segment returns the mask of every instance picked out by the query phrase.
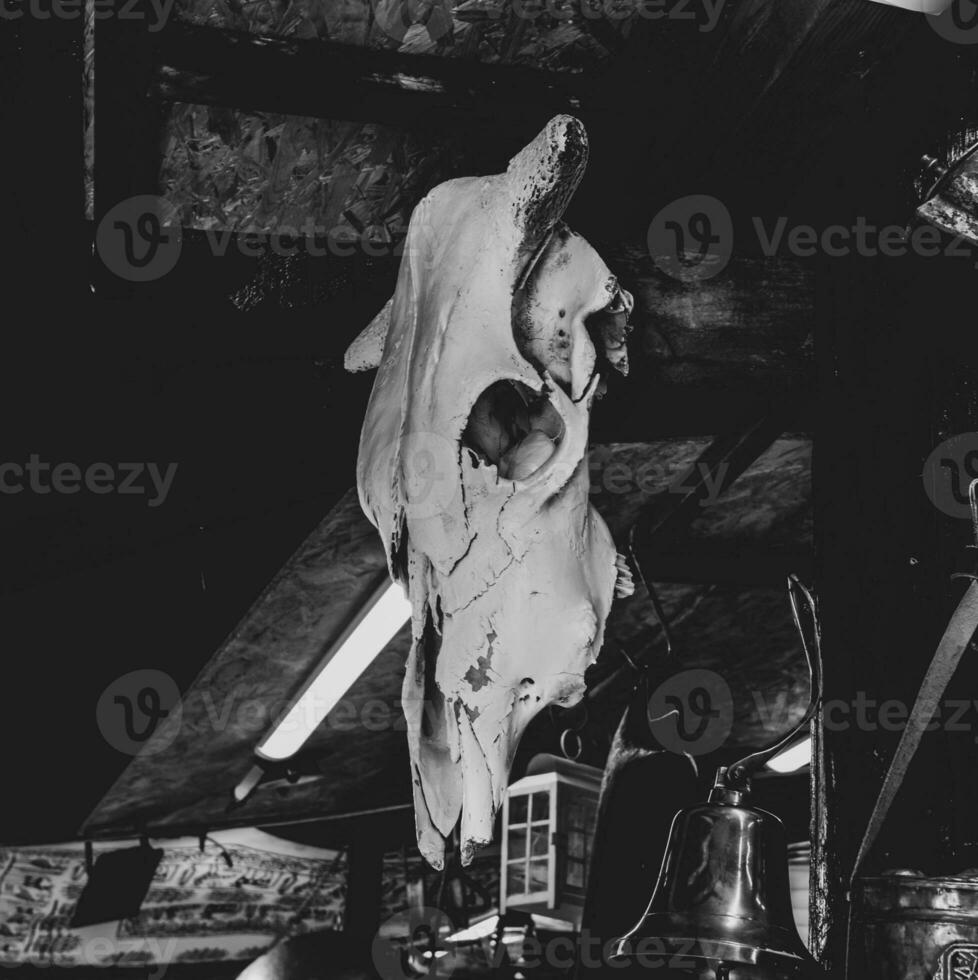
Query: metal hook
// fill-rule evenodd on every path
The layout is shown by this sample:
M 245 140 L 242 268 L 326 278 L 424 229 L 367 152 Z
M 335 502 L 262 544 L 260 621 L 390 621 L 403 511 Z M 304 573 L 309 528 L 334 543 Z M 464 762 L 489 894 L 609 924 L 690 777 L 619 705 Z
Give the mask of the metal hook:
M 583 750 L 583 743 L 578 730 L 568 728 L 564 730 L 560 737 L 560 747 L 564 757 L 571 761 L 576 761 L 581 757 Z M 576 752 L 572 753 L 568 751 L 567 744 L 568 736 L 572 736 L 576 741 Z
M 615 644 L 619 653 L 633 671 L 637 674 L 642 673 L 642 669 L 636 664 L 623 645 L 619 644 Z
M 799 634 L 809 670 L 810 682 L 810 696 L 809 705 L 802 719 L 785 735 L 768 747 L 747 756 L 728 768 L 728 779 L 735 784 L 746 784 L 754 773 L 791 743 L 800 731 L 811 722 L 821 704 L 823 695 L 823 681 L 821 665 L 821 637 L 816 601 L 811 591 L 803 585 L 797 575 L 789 574 L 787 581 L 788 594 L 794 622 Z M 801 620 L 798 593 L 804 597 L 812 618 L 813 628 L 813 642 L 810 648 Z
M 561 734 L 559 743 L 561 751 L 565 757 L 573 761 L 578 760 L 582 754 L 583 750 L 583 741 L 580 734 L 587 725 L 590 719 L 589 714 L 589 707 L 587 702 L 583 700 L 582 705 L 583 710 L 580 721 L 577 725 L 568 725 Z M 577 748 L 575 753 L 571 754 L 567 749 L 567 740 L 569 736 L 573 736 L 576 741 Z
M 978 479 L 973 479 L 969 485 L 968 492 L 968 496 L 972 523 L 973 543 L 970 547 L 978 549 Z
M 972 526 L 973 541 L 965 547 L 969 549 L 978 550 L 978 479 L 973 479 L 970 483 L 968 489 L 968 496 Z M 954 580 L 963 578 L 978 581 L 978 575 L 974 572 L 957 572 L 951 574 L 950 579 Z
M 634 550 L 634 537 L 637 524 L 633 524 L 630 530 L 628 543 L 629 555 L 636 570 L 640 581 L 645 588 L 651 602 L 657 618 L 662 628 L 666 644 L 667 655 L 671 660 L 674 656 L 672 638 L 668 622 L 657 593 L 654 588 L 646 579 Z

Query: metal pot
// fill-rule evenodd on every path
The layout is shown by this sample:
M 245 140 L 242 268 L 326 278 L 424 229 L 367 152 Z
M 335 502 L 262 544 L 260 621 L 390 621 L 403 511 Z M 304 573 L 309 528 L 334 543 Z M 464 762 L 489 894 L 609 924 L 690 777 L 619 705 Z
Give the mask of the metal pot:
M 899 870 L 856 880 L 853 896 L 853 931 L 848 975 L 859 980 L 971 980 L 978 977 L 978 870 L 973 869 L 953 876 L 929 877 L 913 870 Z

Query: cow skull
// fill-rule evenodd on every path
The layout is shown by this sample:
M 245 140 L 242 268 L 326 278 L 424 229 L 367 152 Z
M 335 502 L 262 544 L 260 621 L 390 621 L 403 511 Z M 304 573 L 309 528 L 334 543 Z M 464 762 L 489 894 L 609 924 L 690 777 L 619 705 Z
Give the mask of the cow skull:
M 613 596 L 630 592 L 630 580 L 604 522 L 589 503 L 588 426 L 592 402 L 602 383 L 597 359 L 627 371 L 625 338 L 632 301 L 590 245 L 560 222 L 586 164 L 587 140 L 580 121 L 559 115 L 511 161 L 504 175 L 446 181 L 421 201 L 412 215 L 394 297 L 346 353 L 349 370 L 379 367 L 363 426 L 358 463 L 358 486 L 363 509 L 382 535 L 392 576 L 405 585 L 412 604 L 413 641 L 403 688 L 420 851 L 435 868 L 443 867 L 445 840 L 461 818 L 462 862 L 468 865 L 477 846 L 489 843 L 517 745 L 529 722 L 549 704 L 574 705 L 584 696 L 584 672 L 597 656 Z

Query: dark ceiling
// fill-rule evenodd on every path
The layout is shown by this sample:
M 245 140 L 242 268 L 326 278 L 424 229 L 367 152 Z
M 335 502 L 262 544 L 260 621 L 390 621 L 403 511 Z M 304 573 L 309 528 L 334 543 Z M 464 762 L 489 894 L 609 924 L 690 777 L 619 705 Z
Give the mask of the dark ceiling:
M 165 669 L 185 692 L 267 584 L 353 484 L 356 438 L 371 378 L 344 375 L 341 352 L 389 295 L 397 263 L 389 258 L 295 260 L 211 255 L 190 235 L 180 264 L 163 282 L 131 287 L 90 268 L 92 226 L 78 219 L 80 193 L 63 188 L 65 174 L 81 157 L 79 101 L 44 97 L 30 88 L 42 77 L 77 84 L 73 26 L 58 24 L 44 37 L 20 22 L 9 62 L 25 69 L 11 88 L 12 129 L 32 151 L 10 208 L 9 280 L 25 292 L 31 313 L 12 350 L 3 392 L 9 460 L 178 462 L 177 477 L 165 505 L 149 509 L 141 498 L 20 494 L 3 500 L 2 620 L 6 651 L 6 783 L 18 802 L 0 813 L 0 842 L 71 838 L 131 761 L 103 741 L 94 718 L 98 696 L 117 676 L 141 666 Z M 715 436 L 730 436 L 762 415 L 791 435 L 774 444 L 763 465 L 729 487 L 726 501 L 668 542 L 655 573 L 681 648 L 714 667 L 733 661 L 800 696 L 781 591 L 770 571 L 803 558 L 810 540 L 808 452 L 815 373 L 810 336 L 816 262 L 766 258 L 747 248 L 717 280 L 687 288 L 658 274 L 642 250 L 645 228 L 659 206 L 686 192 L 722 196 L 742 228 L 755 215 L 847 224 L 859 213 L 880 224 L 905 222 L 914 199 L 913 174 L 923 151 L 946 156 L 974 130 L 974 52 L 945 42 L 919 17 L 862 0 L 754 0 L 727 4 L 719 29 L 705 38 L 677 23 L 642 24 L 593 82 L 594 101 L 580 108 L 592 140 L 592 164 L 569 216 L 639 297 L 632 375 L 610 391 L 595 413 L 596 454 L 638 453 L 642 458 L 691 460 Z M 223 749 L 196 742 L 172 758 L 165 794 L 128 771 L 103 816 L 126 821 L 147 801 L 139 819 L 212 819 L 245 760 L 245 742 Z M 551 108 L 530 100 L 498 113 L 489 104 L 468 128 L 451 117 L 468 152 L 458 163 L 462 173 L 494 171 L 544 123 Z M 138 174 L 126 111 L 144 114 L 143 90 L 104 115 L 100 148 L 107 174 Z M 654 620 L 639 594 L 615 628 L 651 649 Z M 401 792 L 384 767 L 352 774 L 380 801 Z M 643 501 L 606 496 L 597 503 L 622 531 Z M 394 651 L 363 683 L 389 694 L 399 665 Z M 296 810 L 319 807 L 320 782 L 296 790 Z M 422 134 L 445 131 L 435 112 L 416 123 Z M 729 581 L 745 552 L 754 582 Z M 25 109 L 33 97 L 51 110 L 44 125 Z M 665 494 L 644 509 L 646 521 L 661 519 Z M 244 288 L 255 298 L 246 312 L 229 300 Z M 742 717 L 745 742 L 761 734 Z M 391 773 L 403 749 L 390 740 Z M 550 735 L 540 730 L 527 743 L 545 746 Z

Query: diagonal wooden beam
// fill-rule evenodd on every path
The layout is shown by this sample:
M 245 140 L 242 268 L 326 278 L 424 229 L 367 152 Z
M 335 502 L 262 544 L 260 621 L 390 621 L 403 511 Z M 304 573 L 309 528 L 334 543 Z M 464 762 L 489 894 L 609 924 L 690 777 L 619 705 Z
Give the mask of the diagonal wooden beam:
M 715 438 L 699 456 L 681 493 L 663 495 L 641 514 L 632 532 L 632 549 L 646 582 L 658 580 L 665 572 L 665 578 L 695 582 L 706 585 L 719 584 L 759 585 L 767 583 L 738 581 L 734 578 L 768 578 L 777 568 L 777 559 L 769 558 L 753 568 L 739 567 L 730 561 L 717 567 L 717 582 L 711 580 L 709 562 L 694 570 L 690 565 L 682 570 L 657 563 L 656 554 L 663 553 L 663 563 L 681 550 L 684 531 L 701 512 L 700 503 L 717 492 L 718 485 L 728 486 L 748 469 L 794 421 L 789 412 L 762 415 L 739 432 Z M 612 697 L 634 682 L 634 669 L 643 667 L 658 644 L 649 642 L 652 629 L 647 627 L 639 637 L 629 642 L 622 664 L 588 690 L 588 703 Z M 656 622 L 663 620 L 657 607 L 652 615 Z M 795 554 L 784 557 L 785 564 L 799 556 Z
M 682 491 L 657 498 L 642 514 L 635 528 L 633 540 L 636 551 L 649 551 L 680 538 L 687 527 L 701 512 L 701 502 L 716 494 L 718 486 L 727 487 L 748 469 L 793 422 L 787 413 L 761 415 L 744 428 L 731 434 L 717 437 L 706 448 L 697 460 Z

